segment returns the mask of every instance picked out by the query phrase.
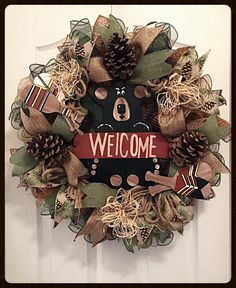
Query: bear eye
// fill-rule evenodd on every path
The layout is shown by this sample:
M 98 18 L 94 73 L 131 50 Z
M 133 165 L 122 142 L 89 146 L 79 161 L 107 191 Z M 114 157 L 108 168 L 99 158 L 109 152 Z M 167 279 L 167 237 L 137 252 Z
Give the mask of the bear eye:
M 117 95 L 121 95 L 121 92 L 119 91 L 117 91 Z
M 97 99 L 102 100 L 103 100 L 107 97 L 108 93 L 106 89 L 107 88 L 101 87 L 97 88 L 95 91 L 95 95 Z
M 125 91 L 123 89 L 121 92 L 122 95 L 125 95 Z
M 146 96 L 147 95 L 147 91 L 145 87 L 141 85 L 139 85 L 135 87 L 134 92 L 135 97 L 140 98 L 142 98 Z

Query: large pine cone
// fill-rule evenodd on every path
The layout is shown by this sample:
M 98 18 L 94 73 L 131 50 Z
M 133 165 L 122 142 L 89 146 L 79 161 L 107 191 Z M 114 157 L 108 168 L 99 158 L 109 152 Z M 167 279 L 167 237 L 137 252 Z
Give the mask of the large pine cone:
M 112 39 L 109 41 L 108 46 L 108 50 L 105 54 L 103 60 L 104 65 L 109 73 L 115 78 L 119 78 L 123 80 L 132 75 L 132 72 L 136 65 L 136 62 L 134 48 L 132 45 L 128 44 L 128 39 L 124 37 L 126 36 L 120 37 L 119 37 L 118 33 L 113 33 Z
M 63 163 L 63 161 L 68 150 L 64 142 L 58 135 L 54 135 L 47 133 L 42 133 L 33 138 L 32 138 L 31 142 L 29 142 L 27 147 L 27 151 L 34 156 L 37 161 L 39 161 L 39 164 L 44 166 L 46 170 L 47 169 L 49 168 L 60 167 Z
M 173 139 L 171 145 L 171 149 L 169 155 L 178 166 L 182 166 L 184 164 L 188 166 L 192 165 L 198 162 L 204 155 L 208 147 L 208 140 L 205 135 L 201 132 L 195 131 L 186 131 L 186 132 L 180 135 L 180 136 Z

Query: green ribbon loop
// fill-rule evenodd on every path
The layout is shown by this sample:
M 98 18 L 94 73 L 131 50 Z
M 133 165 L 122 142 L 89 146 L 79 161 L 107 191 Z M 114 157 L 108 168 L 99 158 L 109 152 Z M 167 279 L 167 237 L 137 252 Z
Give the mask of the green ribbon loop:
M 77 43 L 79 40 L 79 44 L 82 46 L 89 41 L 90 41 L 92 32 L 92 28 L 88 18 L 84 18 L 78 21 L 76 20 L 72 20 L 70 23 L 71 33 L 70 31 L 69 38 L 70 38 L 72 42 Z

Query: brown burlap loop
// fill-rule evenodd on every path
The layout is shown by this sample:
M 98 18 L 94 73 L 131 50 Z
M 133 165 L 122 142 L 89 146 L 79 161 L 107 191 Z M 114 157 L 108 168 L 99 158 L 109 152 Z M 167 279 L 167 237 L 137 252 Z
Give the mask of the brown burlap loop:
M 144 187 L 140 186 L 138 186 L 133 188 L 128 191 L 125 191 L 125 193 L 130 193 L 132 197 L 132 199 L 136 201 L 139 205 L 138 211 L 137 214 L 137 218 L 140 219 L 143 217 L 146 223 L 150 225 L 155 225 L 156 228 L 160 231 L 164 230 L 163 225 L 166 225 L 167 221 L 164 216 L 163 216 L 161 211 L 163 206 L 163 199 L 164 199 L 161 194 L 156 194 L 158 195 L 152 196 L 149 192 L 149 190 Z M 139 220 L 139 221 L 142 226 L 141 220 Z
M 78 178 L 83 176 L 88 175 L 88 171 L 83 164 L 73 153 L 69 151 L 66 156 L 65 160 L 63 164 L 63 168 L 65 169 L 67 176 L 68 181 L 71 186 L 77 187 L 79 182 L 78 183 Z
M 91 80 L 98 83 L 103 82 L 110 81 L 113 79 L 105 68 L 103 64 L 103 58 L 101 57 L 91 57 L 90 59 L 88 68 L 89 72 L 89 76 Z
M 165 62 L 173 66 L 171 67 L 174 67 L 177 63 L 178 61 L 183 55 L 190 47 L 191 46 L 184 46 L 186 47 L 181 47 L 176 49 L 173 54 L 169 57 L 168 58 Z
M 220 161 L 220 160 L 215 154 L 210 151 L 207 151 L 204 156 L 201 160 L 200 163 L 206 163 L 211 167 L 212 171 L 212 176 L 210 180 L 209 181 L 211 185 L 214 185 L 215 183 L 215 177 L 216 173 L 230 173 L 230 171 L 226 165 Z
M 77 237 L 80 235 L 90 235 L 92 244 L 94 248 L 94 246 L 105 238 L 108 226 L 100 220 L 100 213 L 98 208 L 95 208 L 86 223 L 76 236 Z
M 27 143 L 31 141 L 32 137 L 33 136 L 28 133 L 27 132 L 24 128 L 21 128 L 21 129 L 17 131 L 17 135 L 18 139 L 22 141 L 22 142 L 26 144 Z
M 134 33 L 132 32 L 128 32 L 124 34 L 126 39 L 128 39 L 128 42 L 127 42 L 129 45 L 132 40 Z
M 134 29 L 133 30 L 133 37 L 143 28 L 147 26 L 135 25 Z
M 22 119 L 23 126 L 25 130 L 29 135 L 33 135 L 33 136 L 38 134 L 48 132 L 51 126 L 47 119 L 46 118 L 43 113 L 36 109 L 31 107 L 28 107 L 30 114 L 28 117 L 20 107 L 20 109 L 21 121 Z
M 138 59 L 144 55 L 151 44 L 161 31 L 163 30 L 164 26 L 165 25 L 161 25 L 159 26 L 154 28 L 144 27 L 140 28 L 142 29 L 137 30 L 139 28 L 136 28 L 136 30 L 134 33 L 131 43 L 136 49 L 136 55 Z
M 161 132 L 166 136 L 175 137 L 181 134 L 186 131 L 186 126 L 184 114 L 182 109 L 180 108 L 173 113 L 169 112 L 168 114 L 164 114 L 161 109 L 159 109 L 158 120 L 159 125 L 161 129 Z
M 151 211 L 152 205 L 152 197 L 149 193 L 148 189 L 145 188 L 140 186 L 141 187 L 139 187 L 135 189 L 134 188 L 130 189 L 130 192 L 134 200 L 136 200 L 139 204 L 139 216 L 143 216 Z
M 157 209 L 158 214 L 160 218 L 160 221 L 165 225 L 167 221 L 166 220 L 162 213 L 163 205 L 162 197 L 160 196 L 162 196 L 160 193 L 159 196 L 158 194 L 156 198 L 155 196 L 155 206 Z
M 208 116 L 208 114 L 200 111 L 194 110 L 196 111 L 192 111 L 187 115 L 185 116 L 187 129 L 190 130 L 195 130 L 201 127 L 206 120 Z

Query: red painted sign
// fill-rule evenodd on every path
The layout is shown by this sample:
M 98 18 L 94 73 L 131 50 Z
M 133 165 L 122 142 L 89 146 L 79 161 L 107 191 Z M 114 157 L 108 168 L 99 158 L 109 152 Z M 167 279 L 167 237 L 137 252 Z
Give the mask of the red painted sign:
M 103 133 L 89 133 L 79 134 L 75 135 L 74 140 L 74 147 L 73 151 L 76 156 L 80 159 L 107 158 L 167 158 L 169 153 L 169 143 L 167 139 L 160 133 L 148 132 L 149 133 L 143 132 L 135 133 L 115 132 L 111 133 L 105 132 Z

